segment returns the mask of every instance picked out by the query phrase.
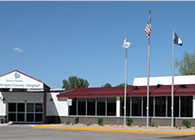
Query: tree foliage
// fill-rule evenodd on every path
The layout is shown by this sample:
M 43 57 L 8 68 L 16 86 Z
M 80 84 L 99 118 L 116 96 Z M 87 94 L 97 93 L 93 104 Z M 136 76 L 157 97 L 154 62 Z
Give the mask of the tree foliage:
M 124 87 L 125 85 L 125 83 L 122 83 L 116 86 L 117 87 Z M 128 87 L 128 84 L 127 85 Z
M 179 73 L 183 75 L 195 75 L 195 51 L 193 54 L 189 54 L 186 52 L 185 52 L 182 59 L 180 60 L 177 59 L 175 62 L 175 66 L 179 68 Z
M 112 87 L 110 83 L 105 83 L 105 85 L 101 87 Z
M 63 85 L 62 88 L 68 89 L 69 88 L 73 89 L 74 88 L 88 88 L 89 84 L 88 81 L 81 78 L 77 78 L 77 76 L 70 76 L 68 80 L 63 79 L 62 83 L 63 81 Z

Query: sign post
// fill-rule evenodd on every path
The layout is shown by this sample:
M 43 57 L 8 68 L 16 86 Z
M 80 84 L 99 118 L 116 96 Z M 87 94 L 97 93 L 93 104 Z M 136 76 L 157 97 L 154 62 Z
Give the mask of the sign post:
M 69 106 L 72 106 L 72 99 L 67 99 L 68 112 L 68 122 L 70 122 L 70 114 L 69 109 L 70 111 Z

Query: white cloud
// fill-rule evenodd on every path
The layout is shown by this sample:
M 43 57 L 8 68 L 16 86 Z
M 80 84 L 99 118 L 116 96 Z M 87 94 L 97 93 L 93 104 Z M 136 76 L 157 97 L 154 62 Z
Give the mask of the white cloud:
M 23 50 L 19 48 L 16 48 L 12 49 L 13 51 L 22 52 Z

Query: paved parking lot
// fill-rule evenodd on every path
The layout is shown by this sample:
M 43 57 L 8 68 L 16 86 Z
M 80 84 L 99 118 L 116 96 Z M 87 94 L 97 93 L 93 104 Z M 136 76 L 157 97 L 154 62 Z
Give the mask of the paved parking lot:
M 0 127 L 0 139 L 5 140 L 32 140 L 36 139 L 37 140 L 46 140 L 50 139 L 61 140 L 98 140 L 102 139 L 109 140 L 116 140 L 120 139 L 127 140 L 136 140 L 134 139 L 146 140 L 150 139 L 151 140 L 162 140 L 175 139 L 188 140 L 195 139 L 195 136 L 191 135 L 186 135 L 166 134 L 159 134 L 147 133 L 119 132 L 115 132 L 91 131 L 75 130 L 55 129 L 36 128 L 29 125 L 8 125 L 10 126 L 6 126 Z

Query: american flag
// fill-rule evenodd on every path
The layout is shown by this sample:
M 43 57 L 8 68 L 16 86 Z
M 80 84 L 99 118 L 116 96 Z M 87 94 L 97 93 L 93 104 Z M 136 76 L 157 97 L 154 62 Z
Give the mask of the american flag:
M 148 39 L 150 36 L 151 28 L 151 24 L 149 23 L 148 23 L 145 28 L 145 32 Z

